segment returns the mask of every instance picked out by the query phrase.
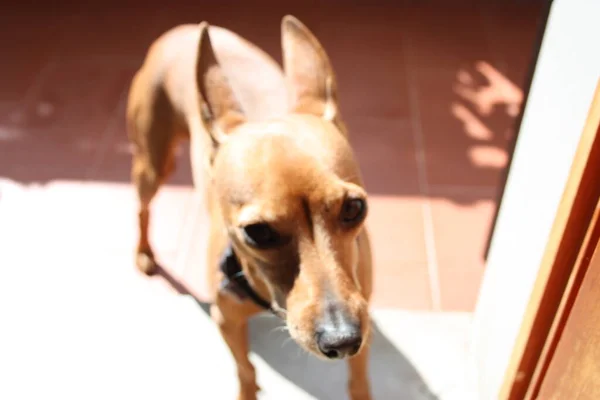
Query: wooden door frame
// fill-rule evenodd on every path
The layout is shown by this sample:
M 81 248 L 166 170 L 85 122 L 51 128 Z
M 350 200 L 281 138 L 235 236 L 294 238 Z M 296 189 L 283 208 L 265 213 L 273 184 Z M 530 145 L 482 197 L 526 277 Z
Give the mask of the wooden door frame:
M 600 198 L 600 161 L 600 80 L 595 93 L 571 168 L 570 172 L 543 256 L 539 270 L 513 350 L 500 392 L 499 399 L 535 399 L 548 367 L 589 263 L 593 251 L 600 235 L 599 211 L 597 205 Z

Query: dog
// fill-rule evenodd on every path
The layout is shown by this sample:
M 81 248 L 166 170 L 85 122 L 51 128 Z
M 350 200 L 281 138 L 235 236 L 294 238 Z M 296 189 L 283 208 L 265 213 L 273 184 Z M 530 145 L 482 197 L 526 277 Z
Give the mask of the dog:
M 208 282 L 213 299 L 210 312 L 236 363 L 239 385 L 239 400 L 255 400 L 259 390 L 254 367 L 249 359 L 248 318 L 267 309 L 282 319 L 292 338 L 307 352 L 326 360 L 347 360 L 349 367 L 348 392 L 352 400 L 371 399 L 368 375 L 370 328 L 369 305 L 372 289 L 372 255 L 365 220 L 368 214 L 367 195 L 339 108 L 336 77 L 325 50 L 310 30 L 294 16 L 286 15 L 281 24 L 283 70 L 264 52 L 230 31 L 203 22 L 198 25 L 179 26 L 164 34 L 151 45 L 142 66 L 133 78 L 129 93 L 126 118 L 129 137 L 133 145 L 132 177 L 139 199 L 139 237 L 136 258 L 137 269 L 150 276 L 159 268 L 148 240 L 149 206 L 159 187 L 174 169 L 174 152 L 180 140 L 190 140 L 194 185 L 203 194 L 210 222 L 207 258 Z M 245 63 L 267 72 L 269 83 L 257 76 L 245 76 L 235 55 L 238 51 L 244 54 Z M 226 42 L 230 52 L 221 50 L 218 42 Z M 277 97 L 282 94 L 290 100 L 286 102 Z

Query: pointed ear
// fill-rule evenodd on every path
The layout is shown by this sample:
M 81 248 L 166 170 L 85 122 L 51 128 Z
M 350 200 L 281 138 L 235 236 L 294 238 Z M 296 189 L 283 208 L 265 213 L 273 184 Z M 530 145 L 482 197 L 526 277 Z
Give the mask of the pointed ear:
M 341 120 L 337 96 L 337 84 L 335 75 L 329 59 L 323 47 L 306 26 L 296 18 L 287 14 L 282 21 L 282 44 L 284 67 L 287 82 L 292 94 L 292 102 L 294 111 L 316 115 L 336 124 L 342 132 L 347 133 Z
M 209 34 L 209 23 L 203 22 L 199 25 L 200 31 L 199 45 L 196 64 L 196 82 L 198 87 L 202 121 L 205 128 L 210 134 L 214 144 L 218 145 L 225 140 L 227 136 L 236 126 L 245 121 L 244 113 L 214 53 Z

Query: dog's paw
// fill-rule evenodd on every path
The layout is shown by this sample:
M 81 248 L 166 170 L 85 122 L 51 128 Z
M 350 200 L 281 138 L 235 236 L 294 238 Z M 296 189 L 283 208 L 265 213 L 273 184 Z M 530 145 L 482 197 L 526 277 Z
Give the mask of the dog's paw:
M 153 256 L 146 253 L 138 253 L 136 259 L 136 265 L 139 271 L 148 276 L 155 275 L 159 268 L 158 265 L 154 259 Z

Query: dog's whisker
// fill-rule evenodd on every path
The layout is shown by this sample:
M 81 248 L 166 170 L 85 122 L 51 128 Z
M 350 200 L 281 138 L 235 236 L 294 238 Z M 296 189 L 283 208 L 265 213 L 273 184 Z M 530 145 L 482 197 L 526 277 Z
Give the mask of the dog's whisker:
M 301 346 L 298 346 L 297 358 L 298 357 L 311 356 L 311 353 L 307 350 Z
M 293 342 L 293 339 L 290 337 L 286 338 L 283 342 L 282 341 L 281 348 L 283 348 L 291 342 Z
M 288 331 L 288 330 L 287 326 L 283 325 L 281 326 L 279 326 L 272 328 L 270 332 L 269 331 L 269 335 L 274 334 L 272 333 L 284 332 Z

